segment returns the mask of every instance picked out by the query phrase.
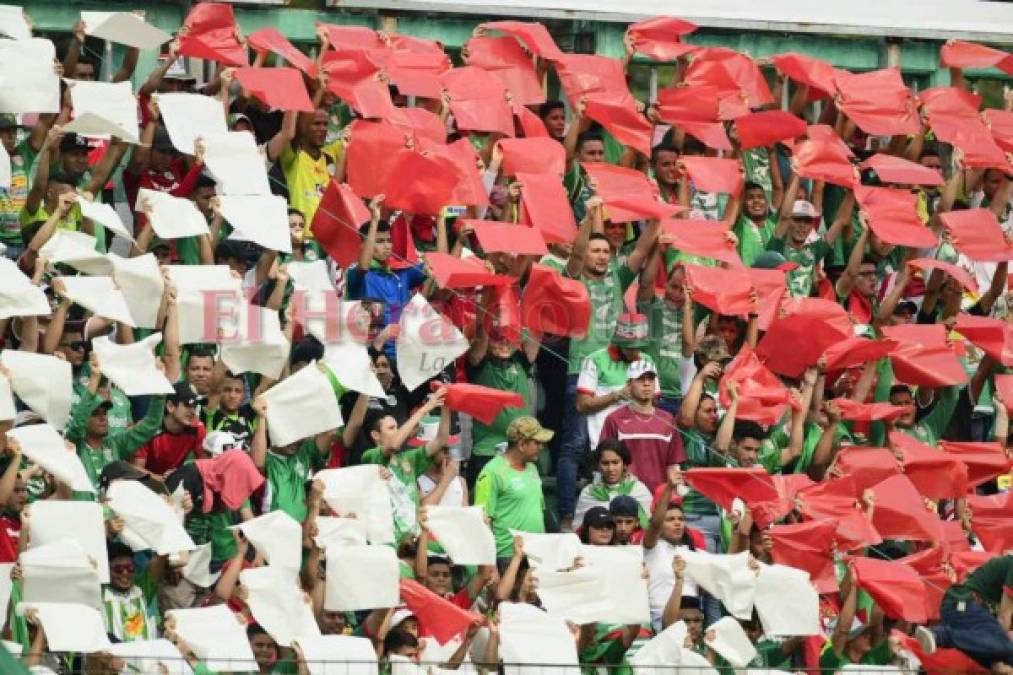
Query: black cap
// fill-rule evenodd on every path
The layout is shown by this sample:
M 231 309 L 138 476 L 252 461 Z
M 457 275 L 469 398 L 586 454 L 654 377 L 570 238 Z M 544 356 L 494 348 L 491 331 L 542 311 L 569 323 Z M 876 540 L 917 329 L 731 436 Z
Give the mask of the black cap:
M 99 411 L 106 411 L 110 410 L 113 406 L 112 401 L 108 400 L 104 400 L 99 403 L 99 405 L 93 410 L 92 415 Z
M 103 468 L 100 474 L 99 481 L 99 487 L 104 490 L 110 485 L 112 481 L 121 479 L 132 480 L 139 480 L 144 478 L 147 474 L 139 468 L 125 461 L 118 460 L 110 463 Z
M 175 152 L 176 150 L 167 131 L 164 127 L 157 127 L 152 142 L 152 149 L 167 152 Z
M 167 400 L 176 403 L 186 404 L 192 406 L 197 405 L 199 397 L 192 385 L 186 382 L 178 382 L 174 384 L 174 393 L 168 396 Z
M 914 315 L 918 313 L 918 306 L 912 301 L 902 301 L 897 304 L 892 314 L 907 314 Z
M 638 517 L 640 508 L 636 499 L 628 495 L 620 495 L 613 498 L 609 506 L 609 512 L 612 516 L 625 517 Z
M 615 523 L 613 517 L 605 507 L 596 506 L 588 510 L 584 515 L 582 522 L 583 527 L 588 528 L 597 528 L 614 527 Z
M 73 132 L 69 132 L 62 137 L 59 148 L 60 152 L 75 152 L 77 151 L 90 152 L 91 148 L 86 138 Z

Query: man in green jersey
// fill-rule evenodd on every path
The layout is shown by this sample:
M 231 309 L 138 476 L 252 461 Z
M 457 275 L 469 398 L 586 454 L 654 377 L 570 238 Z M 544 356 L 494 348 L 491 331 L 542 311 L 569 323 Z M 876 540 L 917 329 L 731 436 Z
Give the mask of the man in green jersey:
M 732 229 L 738 240 L 738 252 L 744 265 L 753 266 L 755 259 L 766 247 L 776 227 L 777 219 L 771 214 L 766 192 L 760 184 L 752 182 L 746 182 L 743 189 L 742 212 Z

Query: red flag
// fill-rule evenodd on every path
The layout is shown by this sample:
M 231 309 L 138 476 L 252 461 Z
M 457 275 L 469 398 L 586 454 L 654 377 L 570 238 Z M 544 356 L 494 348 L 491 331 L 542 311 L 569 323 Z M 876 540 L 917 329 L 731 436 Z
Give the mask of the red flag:
M 458 227 L 472 227 L 480 246 L 485 253 L 508 252 L 520 255 L 545 255 L 548 250 L 540 232 L 537 228 L 514 224 L 480 220 L 458 219 Z
M 310 228 L 314 237 L 337 264 L 343 268 L 348 267 L 358 259 L 362 241 L 357 228 L 370 220 L 370 212 L 348 184 L 338 183 L 332 179 L 327 187 L 316 211 Z
M 685 265 L 687 282 L 692 289 L 694 301 L 720 314 L 727 315 L 741 315 L 750 313 L 754 307 L 750 299 L 752 284 L 749 276 L 744 270 L 707 267 L 691 264 Z
M 634 41 L 636 53 L 643 54 L 657 61 L 672 61 L 685 54 L 693 51 L 698 48 L 680 42 L 678 39 L 697 30 L 697 25 L 687 21 L 673 17 L 658 16 L 633 24 L 628 28 L 628 32 Z
M 968 492 L 968 476 L 966 466 L 952 455 L 942 452 L 919 441 L 908 434 L 894 431 L 889 433 L 890 444 L 902 454 L 905 474 L 922 495 L 931 499 L 961 498 Z
M 834 465 L 841 475 L 851 477 L 855 482 L 857 489 L 861 492 L 893 476 L 901 474 L 901 465 L 890 450 L 885 448 L 870 448 L 855 446 L 844 448 L 836 455 Z
M 505 275 L 498 275 L 490 271 L 482 261 L 475 257 L 464 259 L 447 254 L 435 252 L 429 252 L 426 256 L 426 262 L 433 276 L 441 288 L 468 288 L 480 286 L 511 284 L 515 281 L 513 277 Z
M 1004 320 L 994 319 L 961 313 L 957 317 L 956 324 L 953 329 L 987 353 L 994 359 L 1005 366 L 1013 365 L 1013 328 Z
M 556 66 L 557 73 L 566 96 L 574 107 L 581 98 L 593 99 L 621 104 L 630 103 L 633 97 L 627 86 L 623 64 L 619 60 L 603 56 L 584 54 L 564 54 L 558 58 Z
M 524 408 L 525 402 L 520 393 L 502 391 L 481 385 L 461 383 L 446 385 L 446 395 L 445 404 L 449 409 L 459 412 L 468 414 L 486 425 L 491 425 L 500 412 L 505 408 Z
M 1009 472 L 1013 465 L 1001 444 L 994 442 L 959 442 L 941 441 L 940 446 L 944 451 L 954 456 L 962 462 L 967 469 L 968 477 L 968 488 L 972 489 L 989 481 L 999 475 Z
M 734 196 L 741 192 L 743 185 L 742 165 L 740 160 L 705 157 L 696 156 L 694 157 L 683 157 L 682 161 L 690 178 L 697 189 L 709 192 L 727 193 Z
M 625 199 L 653 202 L 657 201 L 657 189 L 647 178 L 643 172 L 606 163 L 594 163 L 582 163 L 582 167 L 588 175 L 589 182 L 596 195 L 602 198 L 608 209 L 608 219 L 614 222 L 627 222 L 641 219 L 640 211 L 624 209 L 615 202 Z
M 794 151 L 794 159 L 797 165 L 798 174 L 802 177 L 817 180 L 823 180 L 827 182 L 849 188 L 855 187 L 857 180 L 854 167 L 850 160 L 850 151 L 843 147 L 839 140 L 813 139 L 796 145 Z
M 246 47 L 237 39 L 238 29 L 231 5 L 217 2 L 203 2 L 194 6 L 187 16 L 180 34 L 180 44 L 179 55 L 217 61 L 230 66 L 248 66 L 248 58 Z
M 692 87 L 682 86 L 662 89 L 658 91 L 657 104 L 660 117 L 663 121 L 678 125 L 684 122 L 715 122 L 718 118 L 719 90 L 716 86 L 701 85 Z
M 922 223 L 917 212 L 917 196 L 907 190 L 859 185 L 854 188 L 856 199 L 861 209 L 867 214 L 869 225 L 880 240 L 897 245 L 921 248 L 934 247 L 938 243 L 934 234 Z
M 630 147 L 647 156 L 651 155 L 651 146 L 654 127 L 643 114 L 638 111 L 634 102 L 630 100 L 621 104 L 589 97 L 586 101 L 585 113 L 587 117 L 602 125 L 608 133 L 620 143 Z
M 899 640 L 907 651 L 911 652 L 918 660 L 925 671 L 934 675 L 965 675 L 988 672 L 989 671 L 957 649 L 947 648 L 936 649 L 932 654 L 925 653 L 915 637 L 909 636 L 898 630 L 893 630 L 891 635 Z
M 319 22 L 316 29 L 325 28 L 330 48 L 337 50 L 353 50 L 384 49 L 388 46 L 381 40 L 377 31 L 365 27 L 355 26 L 344 26 Z
M 479 624 L 482 620 L 479 615 L 464 610 L 445 599 L 440 597 L 416 581 L 409 579 L 400 579 L 400 598 L 424 627 L 431 632 L 440 644 L 445 644 L 465 631 L 471 626 Z
M 899 474 L 889 477 L 872 488 L 875 498 L 875 505 L 873 511 L 873 523 L 878 532 L 886 539 L 941 542 L 943 538 L 939 517 L 934 513 L 927 510 L 923 499 L 908 476 Z
M 909 265 L 926 272 L 937 269 L 943 271 L 959 283 L 964 288 L 976 294 L 978 291 L 978 285 L 975 279 L 965 270 L 953 264 L 939 260 L 927 258 L 919 258 L 914 260 L 908 261 Z
M 274 110 L 312 111 L 314 107 L 307 91 L 300 71 L 294 68 L 237 68 L 234 73 L 236 80 L 269 108 Z
M 885 336 L 897 341 L 897 347 L 890 355 L 895 377 L 900 382 L 917 386 L 939 387 L 965 383 L 969 377 L 951 348 L 947 343 L 945 326 L 938 324 L 930 325 L 904 325 L 883 327 L 882 331 Z
M 921 123 L 912 93 L 903 82 L 899 68 L 887 68 L 858 74 L 841 71 L 836 72 L 835 81 L 840 97 L 838 105 L 856 125 L 868 134 L 879 135 L 915 134 L 921 130 Z
M 727 511 L 731 510 L 735 498 L 742 498 L 745 502 L 746 496 L 756 501 L 768 501 L 777 499 L 779 496 L 769 474 L 763 467 L 752 467 L 750 468 L 690 468 L 682 474 L 686 482 L 698 492 L 712 500 Z
M 831 593 L 838 591 L 833 554 L 833 543 L 837 525 L 836 521 L 827 519 L 788 525 L 776 525 L 770 528 L 769 532 L 774 543 L 771 553 L 775 563 L 797 568 L 808 572 L 813 583 L 820 594 Z
M 989 109 L 984 111 L 986 123 L 995 141 L 1001 148 L 1007 152 L 1013 152 L 1013 112 L 993 109 Z
M 744 54 L 725 48 L 701 48 L 695 52 L 693 60 L 686 70 L 683 82 L 686 86 L 709 85 L 717 87 L 721 93 L 721 97 L 734 99 L 741 102 L 741 114 L 747 114 L 749 108 L 767 105 L 773 102 L 772 94 L 761 71 L 752 59 Z
M 1007 241 L 995 215 L 992 211 L 982 208 L 952 211 L 939 215 L 950 236 L 951 241 L 956 249 L 973 260 L 984 262 L 1000 262 L 1013 259 L 1013 245 Z
M 468 66 L 451 70 L 441 75 L 441 80 L 450 96 L 450 107 L 459 130 L 493 132 L 513 137 L 514 133 L 513 115 L 507 100 L 503 86 L 497 79 L 487 71 L 480 68 Z
M 538 228 L 541 232 L 546 243 L 572 243 L 576 237 L 577 227 L 572 210 L 561 182 L 547 174 L 518 173 L 515 177 L 522 184 L 521 197 L 522 210 L 526 222 Z
M 923 593 L 923 584 L 917 572 L 906 564 L 856 556 L 852 561 L 852 570 L 858 587 L 866 591 L 880 607 L 889 618 L 898 618 L 914 623 L 926 623 L 928 619 Z
M 866 422 L 879 420 L 892 421 L 910 411 L 907 406 L 897 406 L 887 403 L 862 403 L 846 398 L 837 398 L 833 401 L 841 411 L 843 419 Z
M 747 268 L 746 271 L 758 296 L 758 325 L 761 331 L 767 331 L 770 325 L 776 317 L 787 289 L 785 271 L 777 269 L 772 270 L 755 268 Z
M 857 337 L 851 337 L 831 345 L 824 353 L 826 371 L 841 370 L 864 364 L 870 361 L 877 360 L 890 354 L 896 346 L 896 343 L 890 340 L 873 340 Z
M 720 262 L 724 262 L 736 267 L 742 267 L 743 264 L 739 256 L 735 245 L 729 238 L 729 232 L 724 223 L 704 220 L 670 219 L 663 223 L 664 232 L 672 237 L 672 245 L 680 251 L 691 255 L 711 258 Z
M 726 408 L 732 403 L 728 391 L 728 384 L 735 381 L 741 401 L 735 418 L 755 421 L 766 426 L 774 424 L 782 418 L 789 405 L 796 405 L 790 394 L 774 373 L 764 366 L 750 347 L 744 344 L 726 369 L 719 383 L 719 393 L 721 405 Z
M 309 76 L 315 78 L 317 73 L 316 65 L 309 57 L 292 45 L 283 34 L 273 27 L 266 27 L 255 32 L 248 36 L 248 41 L 251 47 L 259 52 L 271 52 L 283 58 L 290 64 Z
M 780 310 L 780 316 L 773 321 L 757 347 L 757 354 L 773 372 L 792 377 L 799 377 L 807 367 L 815 365 L 822 354 L 831 346 L 854 335 L 845 309 L 840 304 L 817 298 L 798 298 L 783 301 Z
M 547 137 L 503 139 L 498 144 L 503 156 L 502 169 L 504 175 L 514 176 L 520 173 L 535 174 L 544 173 L 554 175 L 561 179 L 566 170 L 566 156 L 564 146 L 557 141 Z
M 837 90 L 834 81 L 837 70 L 827 62 L 804 55 L 793 53 L 786 53 L 770 57 L 770 60 L 779 71 L 789 78 L 797 82 L 808 86 L 817 93 L 820 98 L 828 96 Z
M 545 127 L 544 122 L 534 113 L 523 106 L 514 104 L 514 113 L 520 125 L 522 131 L 525 138 L 549 137 L 549 133 Z
M 939 171 L 899 157 L 878 152 L 860 165 L 863 169 L 873 169 L 882 182 L 910 185 L 942 186 L 945 182 Z
M 582 337 L 586 335 L 590 325 L 591 303 L 587 287 L 579 281 L 565 278 L 550 268 L 535 263 L 531 268 L 528 282 L 524 289 L 521 300 L 521 308 L 523 325 L 539 334 L 543 333 L 574 337 Z
M 512 36 L 524 43 L 527 48 L 535 55 L 551 60 L 556 60 L 562 57 L 563 53 L 558 47 L 543 24 L 535 22 L 504 21 L 482 23 L 481 26 Z
M 466 45 L 468 56 L 467 64 L 488 71 L 497 78 L 504 88 L 510 91 L 514 102 L 523 105 L 536 105 L 545 102 L 545 95 L 540 81 L 536 73 L 532 59 L 513 37 L 484 37 L 470 39 Z
M 1013 74 L 1013 55 L 1003 51 L 974 43 L 957 40 L 948 40 L 940 50 L 940 64 L 946 67 L 967 68 L 979 68 L 996 67 L 1008 74 Z
M 742 149 L 768 146 L 785 139 L 793 139 L 806 134 L 807 126 L 804 120 L 788 112 L 779 110 L 770 110 L 748 114 L 736 119 L 734 124 L 737 131 Z
M 385 192 L 386 186 L 394 175 L 400 151 L 405 150 L 406 141 L 411 135 L 389 123 L 358 120 L 351 124 L 351 139 L 347 148 L 348 183 L 360 197 L 372 197 Z

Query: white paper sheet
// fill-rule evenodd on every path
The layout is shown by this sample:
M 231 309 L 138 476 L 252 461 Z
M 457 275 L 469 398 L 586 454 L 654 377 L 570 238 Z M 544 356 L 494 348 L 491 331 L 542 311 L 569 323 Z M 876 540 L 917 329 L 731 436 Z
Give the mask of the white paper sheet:
M 152 252 L 138 257 L 126 258 L 111 254 L 107 257 L 112 266 L 112 275 L 123 295 L 131 314 L 139 328 L 156 328 L 158 312 L 164 290 L 164 281 L 156 258 Z
M 73 276 L 71 277 L 61 277 L 65 288 L 65 295 L 75 303 L 99 316 L 134 327 L 135 323 L 130 313 L 124 296 L 111 276 Z
M 280 510 L 270 512 L 242 523 L 238 527 L 254 547 L 263 554 L 270 565 L 289 572 L 293 576 L 298 573 L 301 566 L 302 538 L 302 529 L 299 523 L 286 513 Z
M 0 112 L 19 113 L 58 113 L 60 109 L 60 79 L 56 72 L 54 62 L 56 55 L 55 47 L 49 39 L 32 38 L 21 40 L 0 40 Z
M 386 545 L 368 545 L 364 546 L 330 546 L 326 552 L 326 583 L 324 608 L 329 611 L 348 611 L 395 607 L 399 605 L 399 565 L 395 550 Z
M 435 505 L 427 507 L 428 522 L 427 527 L 445 549 L 453 562 L 458 565 L 493 565 L 496 561 L 496 546 L 494 537 L 484 518 L 484 510 L 481 506 L 465 507 L 440 506 Z
M 186 532 L 175 510 L 160 496 L 138 481 L 130 480 L 117 480 L 112 483 L 106 492 L 109 501 L 108 506 L 125 521 L 124 532 L 129 531 L 135 540 L 143 541 L 145 548 L 153 550 L 160 555 L 194 550 L 196 546 L 190 536 Z
M 819 597 L 810 580 L 808 573 L 802 570 L 786 566 L 761 564 L 754 601 L 756 610 L 764 629 L 765 634 L 769 636 L 806 636 L 819 634 L 821 626 L 819 615 Z
M 256 372 L 276 380 L 281 374 L 288 360 L 290 349 L 290 343 L 283 333 L 277 311 L 272 310 L 250 303 L 239 305 L 239 315 L 235 325 L 235 332 L 229 331 L 221 343 L 221 358 L 232 373 Z
M 583 568 L 567 572 L 551 570 L 543 566 L 534 570 L 539 599 L 550 615 L 582 625 L 590 623 L 607 622 L 612 618 L 614 609 L 605 593 L 602 575 L 593 569 Z
M 170 394 L 174 391 L 173 386 L 164 373 L 157 368 L 154 350 L 161 341 L 162 333 L 155 333 L 140 341 L 126 345 L 116 344 L 106 336 L 95 338 L 92 343 L 98 359 L 102 374 L 118 387 L 128 396 L 135 396 L 149 394 Z
M 285 253 L 291 253 L 291 239 L 288 221 L 288 204 L 284 197 L 273 195 L 223 195 L 219 197 L 222 214 L 225 220 L 248 239 L 268 249 Z
M 313 613 L 311 598 L 297 585 L 296 579 L 274 565 L 244 570 L 240 574 L 240 583 L 248 590 L 248 596 L 245 600 L 256 620 L 280 646 L 291 646 L 292 640 L 301 637 L 316 637 L 321 634 Z
M 684 647 L 681 651 L 679 671 L 679 675 L 718 675 L 719 671 L 713 667 L 705 656 Z
M 0 320 L 16 316 L 24 316 L 47 315 L 51 314 L 51 309 L 43 291 L 38 287 L 32 284 L 30 279 L 18 268 L 15 262 L 5 257 L 0 257 Z
M 265 159 L 258 149 L 255 138 L 251 132 L 242 131 L 222 133 L 206 133 L 203 138 L 206 147 L 205 165 L 209 173 L 215 178 L 220 195 L 271 195 Z
M 629 660 L 635 675 L 655 675 L 662 668 L 679 666 L 688 630 L 684 621 L 677 621 L 666 628 L 641 647 Z
M 500 620 L 500 657 L 504 663 L 506 675 L 543 675 L 546 671 L 545 666 L 553 666 L 550 672 L 554 675 L 579 675 L 580 671 L 575 641 L 566 623 L 561 619 L 553 617 L 533 606 L 519 603 L 503 603 L 499 606 Z
M 24 649 L 22 643 L 16 643 L 6 640 L 0 640 L 4 648 L 13 656 L 20 659 Z
M 165 614 L 175 620 L 175 629 L 178 634 L 211 671 L 229 672 L 257 671 L 257 665 L 248 641 L 245 628 L 235 614 L 224 604 L 204 608 L 168 610 Z
M 133 237 L 114 208 L 110 205 L 105 203 L 92 201 L 84 198 L 79 198 L 77 202 L 80 208 L 83 217 L 95 221 L 111 232 L 128 240 L 133 241 Z
M 205 138 L 213 134 L 225 134 L 227 130 L 224 108 L 220 100 L 213 97 L 188 93 L 158 94 L 156 98 L 161 116 L 171 141 L 175 148 L 185 154 L 194 154 L 196 141 L 200 138 Z
M 236 311 L 244 300 L 240 280 L 233 277 L 228 266 L 173 265 L 167 267 L 170 279 L 177 289 L 177 309 L 179 317 L 181 344 L 187 344 L 216 341 L 219 330 Z
M 18 440 L 26 457 L 43 468 L 61 482 L 69 486 L 76 491 L 96 492 L 76 452 L 66 449 L 62 436 L 49 424 L 38 424 L 17 428 L 7 432 L 8 437 L 12 437 Z
M 704 639 L 706 644 L 730 663 L 734 667 L 744 667 L 757 656 L 757 652 L 739 622 L 734 617 L 726 616 L 711 624 L 706 630 Z
M 516 531 L 511 531 L 513 535 L 522 537 L 524 553 L 532 567 L 545 567 L 551 570 L 567 569 L 573 565 L 575 558 L 582 554 L 582 545 L 577 535 L 572 533 L 560 534 L 544 533 L 546 534 L 527 533 Z
M 136 672 L 145 673 L 152 672 L 166 673 L 166 675 L 192 675 L 193 671 L 178 649 L 168 639 L 157 639 L 116 643 L 112 645 L 108 651 L 115 656 L 119 656 L 127 662 L 128 666 L 138 670 L 129 672 Z
M 741 619 L 748 620 L 752 614 L 757 578 L 757 573 L 748 568 L 748 552 L 732 555 L 717 555 L 699 551 L 685 551 L 680 554 L 685 559 L 687 576 L 721 601 L 732 615 Z
M 168 193 L 141 188 L 138 192 L 135 207 L 136 211 L 146 213 L 155 232 L 161 239 L 173 239 L 210 234 L 206 220 L 193 201 L 183 198 L 175 197 Z
M 26 40 L 31 38 L 31 29 L 24 15 L 24 10 L 21 6 L 9 5 L 5 4 L 0 6 L 0 35 L 17 40 Z
M 333 430 L 343 424 L 340 410 L 329 380 L 314 361 L 291 376 L 274 385 L 263 394 L 267 402 L 266 417 L 272 446 L 279 447 L 324 432 Z
M 58 430 L 62 430 L 69 418 L 73 394 L 72 367 L 68 362 L 50 355 L 37 354 L 16 350 L 4 350 L 0 355 L 0 361 L 8 370 L 13 391 L 25 404 Z
M 186 564 L 183 569 L 182 574 L 186 580 L 201 588 L 209 588 L 217 582 L 220 572 L 211 573 L 209 569 L 213 554 L 212 543 L 208 543 L 198 547 L 189 553 Z
M 0 373 L 0 421 L 13 420 L 16 415 L 16 409 L 14 401 L 13 392 L 11 388 L 10 383 L 6 376 Z
M 365 523 L 368 540 L 372 544 L 393 544 L 393 514 L 386 484 L 380 476 L 378 467 L 374 465 L 360 465 L 338 469 L 327 469 L 317 473 L 314 478 L 322 481 L 325 486 L 323 498 L 334 512 L 343 516 L 352 514 Z
M 23 580 L 23 601 L 28 602 L 63 602 L 85 605 L 102 610 L 101 583 L 97 566 L 76 540 L 64 538 L 44 544 L 35 544 L 19 556 Z
M 367 534 L 366 522 L 357 518 L 352 518 L 329 516 L 317 516 L 317 535 L 313 538 L 317 546 L 324 549 L 330 546 L 353 545 L 366 545 L 368 541 Z
M 324 343 L 324 350 L 323 362 L 346 389 L 376 397 L 386 397 L 386 393 L 373 370 L 367 346 L 353 341 L 346 341 L 339 343 Z
M 81 11 L 81 17 L 85 24 L 85 31 L 88 35 L 111 42 L 122 44 L 144 50 L 153 50 L 171 39 L 170 35 L 146 22 L 141 17 L 129 12 L 109 12 Z
M 13 581 L 10 575 L 15 563 L 0 563 L 0 612 L 4 613 L 0 621 L 0 632 L 6 627 L 7 616 L 13 585 Z
M 301 637 L 296 640 L 307 662 L 307 666 L 311 675 L 378 675 L 378 666 L 375 648 L 368 638 L 339 635 L 325 635 L 327 636 Z
M 67 603 L 23 603 L 18 606 L 18 613 L 22 615 L 30 609 L 36 609 L 46 635 L 48 650 L 55 652 L 74 652 L 91 653 L 108 650 L 111 645 L 106 634 L 103 615 L 97 609 L 83 605 Z
M 108 82 L 64 79 L 69 88 L 73 106 L 74 120 L 63 126 L 65 131 L 74 132 L 87 136 L 97 136 L 114 135 L 133 144 L 139 142 L 138 117 L 138 104 L 132 90 L 132 84 L 128 81 L 114 83 Z
M 7 190 L 11 188 L 12 174 L 11 159 L 4 145 L 0 142 L 0 188 Z
M 65 500 L 40 500 L 31 505 L 30 532 L 32 546 L 40 546 L 63 539 L 70 539 L 76 541 L 88 556 L 96 561 L 99 577 L 102 583 L 109 583 L 108 560 L 102 506 L 97 503 Z
M 411 391 L 453 364 L 456 359 L 467 351 L 470 345 L 468 341 L 452 322 L 434 309 L 420 294 L 416 294 L 402 310 L 399 333 L 396 343 L 398 371 L 405 387 Z
M 583 546 L 581 556 L 588 567 L 599 574 L 606 599 L 612 608 L 610 616 L 612 622 L 627 625 L 650 622 L 650 611 L 647 580 L 643 575 L 643 549 L 639 546 Z
M 112 265 L 107 256 L 97 251 L 95 237 L 83 232 L 58 229 L 53 235 L 40 249 L 39 255 L 51 263 L 65 263 L 86 274 L 99 275 L 107 275 L 111 273 Z
M 293 261 L 286 264 L 286 269 L 296 290 L 335 292 L 327 267 L 327 263 L 323 260 L 308 261 Z

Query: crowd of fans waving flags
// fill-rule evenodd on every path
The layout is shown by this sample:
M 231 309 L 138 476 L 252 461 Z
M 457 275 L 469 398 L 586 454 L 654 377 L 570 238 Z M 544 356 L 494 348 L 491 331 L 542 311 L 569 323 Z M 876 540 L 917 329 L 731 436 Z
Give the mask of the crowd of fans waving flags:
M 1007 266 L 1013 255 L 1013 96 L 990 109 L 964 78 L 964 68 L 1013 71 L 1013 54 L 951 39 L 939 51 L 951 83 L 914 93 L 896 67 L 855 74 L 799 52 L 757 56 L 694 43 L 692 22 L 661 16 L 628 26 L 623 58 L 563 52 L 540 22 L 480 22 L 458 54 L 431 40 L 354 25 L 319 23 L 311 56 L 272 26 L 244 35 L 227 3 L 197 2 L 174 35 L 147 22 L 142 12 L 85 11 L 58 43 L 34 35 L 29 11 L 0 4 L 0 593 L 3 673 L 396 673 L 757 673 L 866 670 L 934 673 L 1013 672 L 1013 527 L 1008 407 L 1013 405 L 1013 303 Z M 630 64 L 666 65 L 654 100 L 638 100 L 629 87 Z M 160 55 L 148 79 L 134 77 L 140 51 Z M 208 64 L 209 81 L 198 84 L 185 59 Z

